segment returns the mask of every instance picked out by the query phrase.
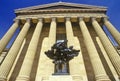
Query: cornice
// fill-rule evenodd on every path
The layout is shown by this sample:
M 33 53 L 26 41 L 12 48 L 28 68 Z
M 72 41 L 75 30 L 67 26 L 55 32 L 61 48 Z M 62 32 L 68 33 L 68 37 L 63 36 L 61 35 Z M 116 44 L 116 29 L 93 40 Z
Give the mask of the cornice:
M 52 13 L 54 14 L 43 14 L 29 15 L 31 14 L 27 15 L 20 15 L 15 18 L 18 19 L 24 19 L 29 18 L 36 19 L 41 17 L 44 18 L 50 18 L 54 17 L 58 18 L 69 17 L 76 17 L 74 18 L 79 17 L 88 17 L 86 18 L 94 17 L 99 18 L 103 17 L 107 17 L 105 14 L 101 13 L 66 13 L 68 14 L 64 13 L 60 13 L 58 14 Z
M 23 8 L 16 9 L 15 11 L 28 10 L 33 10 L 38 8 L 43 9 L 41 8 L 46 8 L 54 6 L 61 6 L 59 5 L 64 6 L 66 6 L 77 7 L 79 7 L 77 8 L 82 7 L 90 9 L 94 9 L 92 8 L 96 9 L 94 8 L 99 9 L 107 9 L 107 7 L 101 6 L 96 6 L 83 4 L 74 3 L 64 2 L 55 2 L 57 3 L 52 3 L 40 5 L 34 6 Z
M 99 12 L 104 13 L 106 13 L 106 9 L 52 9 L 48 10 L 33 10 L 25 11 L 27 10 L 19 11 L 14 12 L 17 14 L 20 14 L 29 13 L 27 14 L 32 13 L 56 13 L 61 12 L 59 13 L 64 13 L 68 12 L 73 13 L 79 12 L 84 13 L 84 12 L 89 13 L 93 12 L 96 13 L 94 12 L 101 13 Z

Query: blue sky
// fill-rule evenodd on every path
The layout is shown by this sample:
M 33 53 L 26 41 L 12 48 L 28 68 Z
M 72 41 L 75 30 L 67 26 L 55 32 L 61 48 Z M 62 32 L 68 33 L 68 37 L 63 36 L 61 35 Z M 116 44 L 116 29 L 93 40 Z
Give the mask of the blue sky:
M 56 2 L 62 1 L 63 2 L 68 2 L 75 3 L 86 4 L 100 6 L 104 6 L 108 7 L 108 10 L 107 15 L 108 15 L 110 20 L 114 26 L 118 29 L 119 32 L 120 30 L 120 0 L 0 0 L 0 40 L 7 31 L 12 24 L 13 22 L 14 17 L 15 19 L 14 9 L 22 8 L 32 6 L 44 4 Z

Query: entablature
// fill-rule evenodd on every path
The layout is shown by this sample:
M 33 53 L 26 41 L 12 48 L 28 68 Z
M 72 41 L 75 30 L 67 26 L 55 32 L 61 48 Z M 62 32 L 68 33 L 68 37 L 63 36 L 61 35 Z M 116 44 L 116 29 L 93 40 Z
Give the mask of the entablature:
M 17 9 L 16 8 L 15 13 L 18 17 L 19 15 L 34 14 L 48 14 L 55 13 L 53 14 L 62 13 L 102 13 L 106 14 L 107 8 L 102 6 L 95 6 L 91 5 L 79 4 L 74 3 L 62 2 L 58 2 L 56 3 L 44 4 L 42 5 L 34 6 L 23 8 Z
M 37 14 L 50 13 L 48 14 L 55 13 L 106 13 L 106 9 L 51 9 L 49 10 L 33 10 L 25 11 L 27 10 L 20 11 L 16 11 L 14 12 L 18 15 L 31 14 Z
M 30 15 L 20 15 L 15 18 L 16 19 L 24 20 L 28 18 L 32 18 L 30 19 L 35 20 L 39 18 L 44 18 L 45 22 L 50 22 L 50 19 L 54 17 L 58 19 L 58 22 L 65 22 L 63 21 L 64 19 L 62 18 L 69 17 L 72 19 L 72 22 L 76 22 L 78 17 L 82 17 L 85 18 L 85 22 L 88 22 L 91 17 L 96 17 L 94 18 L 100 19 L 104 17 L 107 17 L 107 15 L 106 15 L 102 13 L 103 14 L 99 13 L 61 13 L 57 14 L 44 14 Z

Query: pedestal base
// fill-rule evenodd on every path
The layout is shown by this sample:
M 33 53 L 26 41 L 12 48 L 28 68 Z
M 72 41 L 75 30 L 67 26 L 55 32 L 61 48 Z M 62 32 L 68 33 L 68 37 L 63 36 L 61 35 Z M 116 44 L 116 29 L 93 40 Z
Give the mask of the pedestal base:
M 49 77 L 49 81 L 73 81 L 72 78 L 72 76 L 68 75 L 59 75 L 61 76 L 57 75 L 54 75 Z
M 56 73 L 52 74 L 53 76 L 56 75 L 56 76 L 59 75 L 57 76 L 62 75 L 69 75 L 69 73 Z

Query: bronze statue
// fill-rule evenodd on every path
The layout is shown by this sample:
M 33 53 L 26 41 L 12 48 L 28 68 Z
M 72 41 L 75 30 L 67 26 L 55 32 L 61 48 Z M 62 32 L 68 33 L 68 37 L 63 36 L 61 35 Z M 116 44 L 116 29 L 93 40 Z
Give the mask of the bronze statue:
M 77 50 L 73 49 L 73 46 L 70 46 L 68 49 L 67 44 L 68 41 L 66 40 L 62 40 L 64 41 L 60 41 L 54 44 L 51 48 L 51 50 L 46 51 L 45 54 L 51 59 L 53 59 L 53 63 L 54 63 L 56 67 L 55 66 L 56 71 L 55 74 L 68 74 L 68 71 L 67 66 L 70 60 L 74 58 L 76 56 L 78 56 L 80 50 Z

